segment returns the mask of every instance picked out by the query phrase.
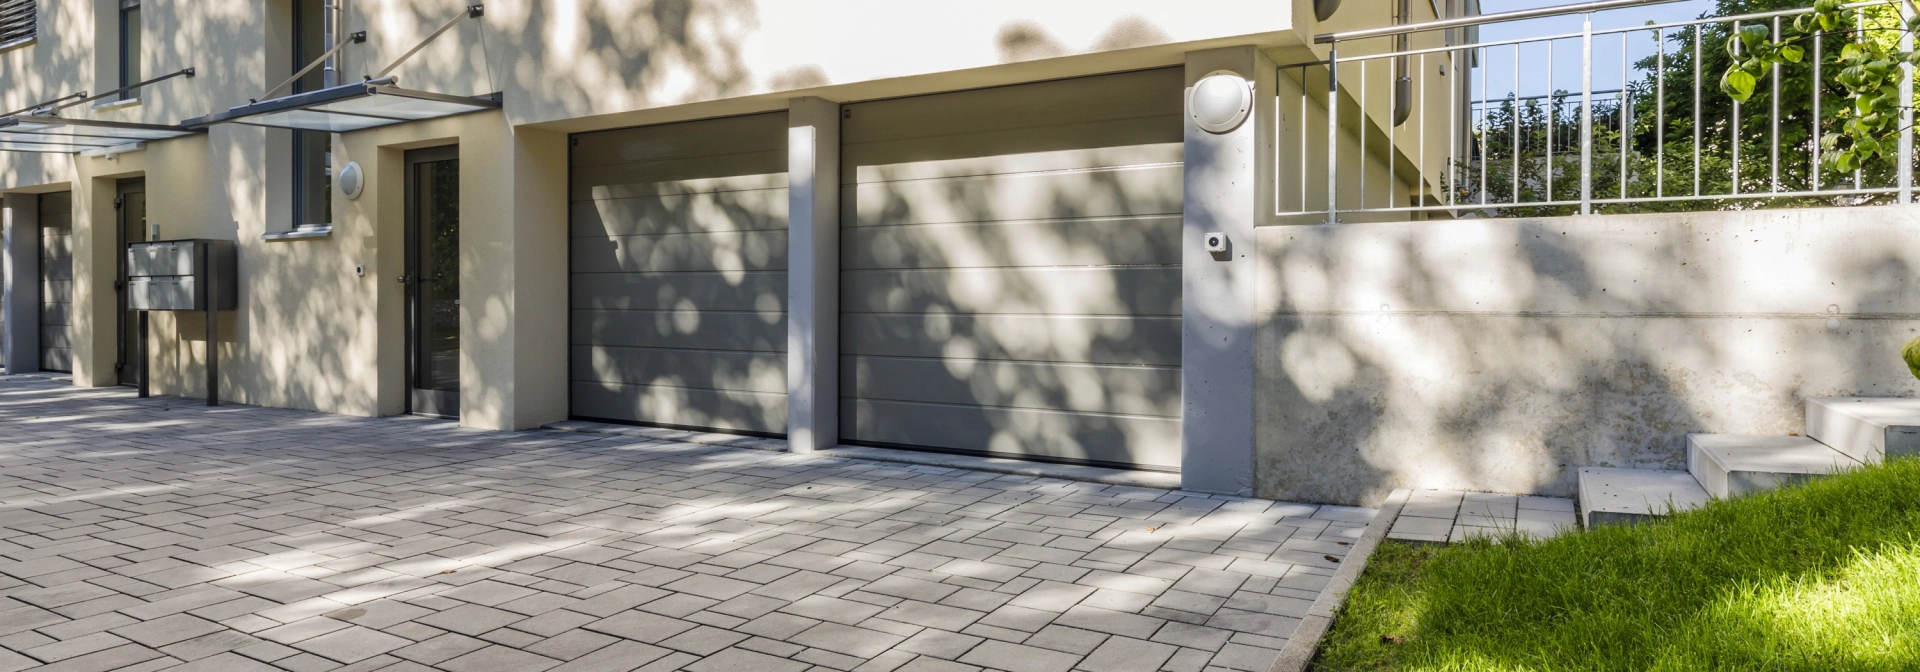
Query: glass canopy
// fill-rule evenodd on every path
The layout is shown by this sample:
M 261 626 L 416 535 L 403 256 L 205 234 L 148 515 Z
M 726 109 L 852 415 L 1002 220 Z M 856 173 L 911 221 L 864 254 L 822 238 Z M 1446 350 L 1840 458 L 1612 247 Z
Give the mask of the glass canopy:
M 413 121 L 425 120 L 500 108 L 502 96 L 498 93 L 475 97 L 457 96 L 404 89 L 393 86 L 386 79 L 348 84 L 234 107 L 227 111 L 184 121 L 182 126 L 199 129 L 222 123 L 234 123 L 300 130 L 331 132 L 347 132 Z
M 0 118 L 0 151 L 52 153 L 72 153 L 90 149 L 120 146 L 136 142 L 170 139 L 203 132 L 180 127 L 45 116 L 17 116 Z

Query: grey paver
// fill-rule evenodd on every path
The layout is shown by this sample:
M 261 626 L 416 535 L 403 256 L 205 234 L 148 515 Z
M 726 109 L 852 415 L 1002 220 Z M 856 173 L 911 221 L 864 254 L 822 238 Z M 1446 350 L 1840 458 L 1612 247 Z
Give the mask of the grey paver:
M 420 418 L 357 418 L 242 406 L 204 407 L 164 398 L 137 400 L 122 389 L 80 389 L 24 376 L 0 376 L 0 392 L 34 403 L 0 408 L 0 492 L 16 493 L 0 516 L 1 540 L 0 557 L 0 672 L 41 664 L 7 647 L 59 661 L 48 669 L 308 670 L 481 672 L 555 669 L 582 672 L 856 669 L 870 672 L 979 670 L 1250 669 L 1283 643 L 1301 607 L 1316 597 L 1352 539 L 1373 512 L 967 471 L 962 468 L 787 455 L 778 441 L 752 440 L 761 450 L 725 447 L 738 438 L 639 428 L 626 435 L 570 431 L 487 432 Z M 1523 532 L 1568 525 L 1573 512 L 1558 499 L 1440 494 L 1429 497 L 1469 524 L 1512 520 Z M 58 490 L 87 493 L 84 499 L 35 494 Z

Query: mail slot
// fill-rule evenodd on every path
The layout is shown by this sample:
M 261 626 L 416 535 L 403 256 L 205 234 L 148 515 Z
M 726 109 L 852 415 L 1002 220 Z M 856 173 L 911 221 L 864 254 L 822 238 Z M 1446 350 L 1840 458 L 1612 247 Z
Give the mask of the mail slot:
M 229 240 L 191 239 L 184 240 L 131 243 L 127 249 L 128 282 L 126 287 L 127 307 L 132 310 L 161 311 L 204 311 L 208 309 L 208 287 L 213 287 L 213 305 L 216 310 L 235 310 L 237 306 L 237 273 L 234 242 Z

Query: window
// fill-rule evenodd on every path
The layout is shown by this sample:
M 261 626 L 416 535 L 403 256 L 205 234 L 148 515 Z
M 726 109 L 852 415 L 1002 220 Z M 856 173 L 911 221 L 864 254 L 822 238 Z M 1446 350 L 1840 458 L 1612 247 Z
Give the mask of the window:
M 293 222 L 294 227 L 326 225 L 331 223 L 330 199 L 331 183 L 330 167 L 331 133 L 311 131 L 293 131 L 293 199 Z M 288 74 L 298 71 L 326 52 L 323 13 L 326 9 L 324 0 L 293 0 L 292 68 Z M 292 93 L 311 92 L 325 87 L 324 68 L 317 68 L 292 84 Z
M 119 19 L 119 88 L 128 87 L 141 81 L 143 76 L 140 59 L 142 31 L 140 0 L 120 0 Z M 139 90 L 127 90 L 120 94 L 120 100 L 138 98 Z
M 31 42 L 37 34 L 36 0 L 0 0 L 0 49 Z

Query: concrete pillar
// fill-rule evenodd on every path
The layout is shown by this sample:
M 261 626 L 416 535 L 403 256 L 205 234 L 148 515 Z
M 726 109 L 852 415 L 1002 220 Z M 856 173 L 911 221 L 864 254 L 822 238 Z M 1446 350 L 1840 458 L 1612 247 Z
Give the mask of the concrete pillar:
M 1186 90 L 1211 73 L 1229 71 L 1251 83 L 1251 112 L 1236 127 L 1218 133 L 1200 128 L 1191 112 L 1184 117 L 1185 162 L 1183 232 L 1183 365 L 1182 481 L 1185 489 L 1235 495 L 1254 493 L 1256 294 L 1255 226 L 1273 199 L 1258 187 L 1272 184 L 1276 65 L 1255 47 L 1242 46 L 1187 53 Z M 1209 252 L 1204 239 L 1211 234 L 1224 234 L 1226 252 Z
M 40 238 L 37 194 L 16 194 L 6 194 L 0 204 L 0 226 L 4 226 L 4 258 L 0 263 L 4 268 L 4 297 L 0 301 L 0 310 L 4 310 L 5 367 L 9 373 L 29 373 L 40 371 L 40 314 L 41 294 L 39 259 Z
M 789 112 L 788 399 L 788 432 L 790 451 L 804 453 L 837 445 L 838 421 L 839 216 L 839 157 L 841 113 L 839 103 L 815 97 L 791 99 Z

